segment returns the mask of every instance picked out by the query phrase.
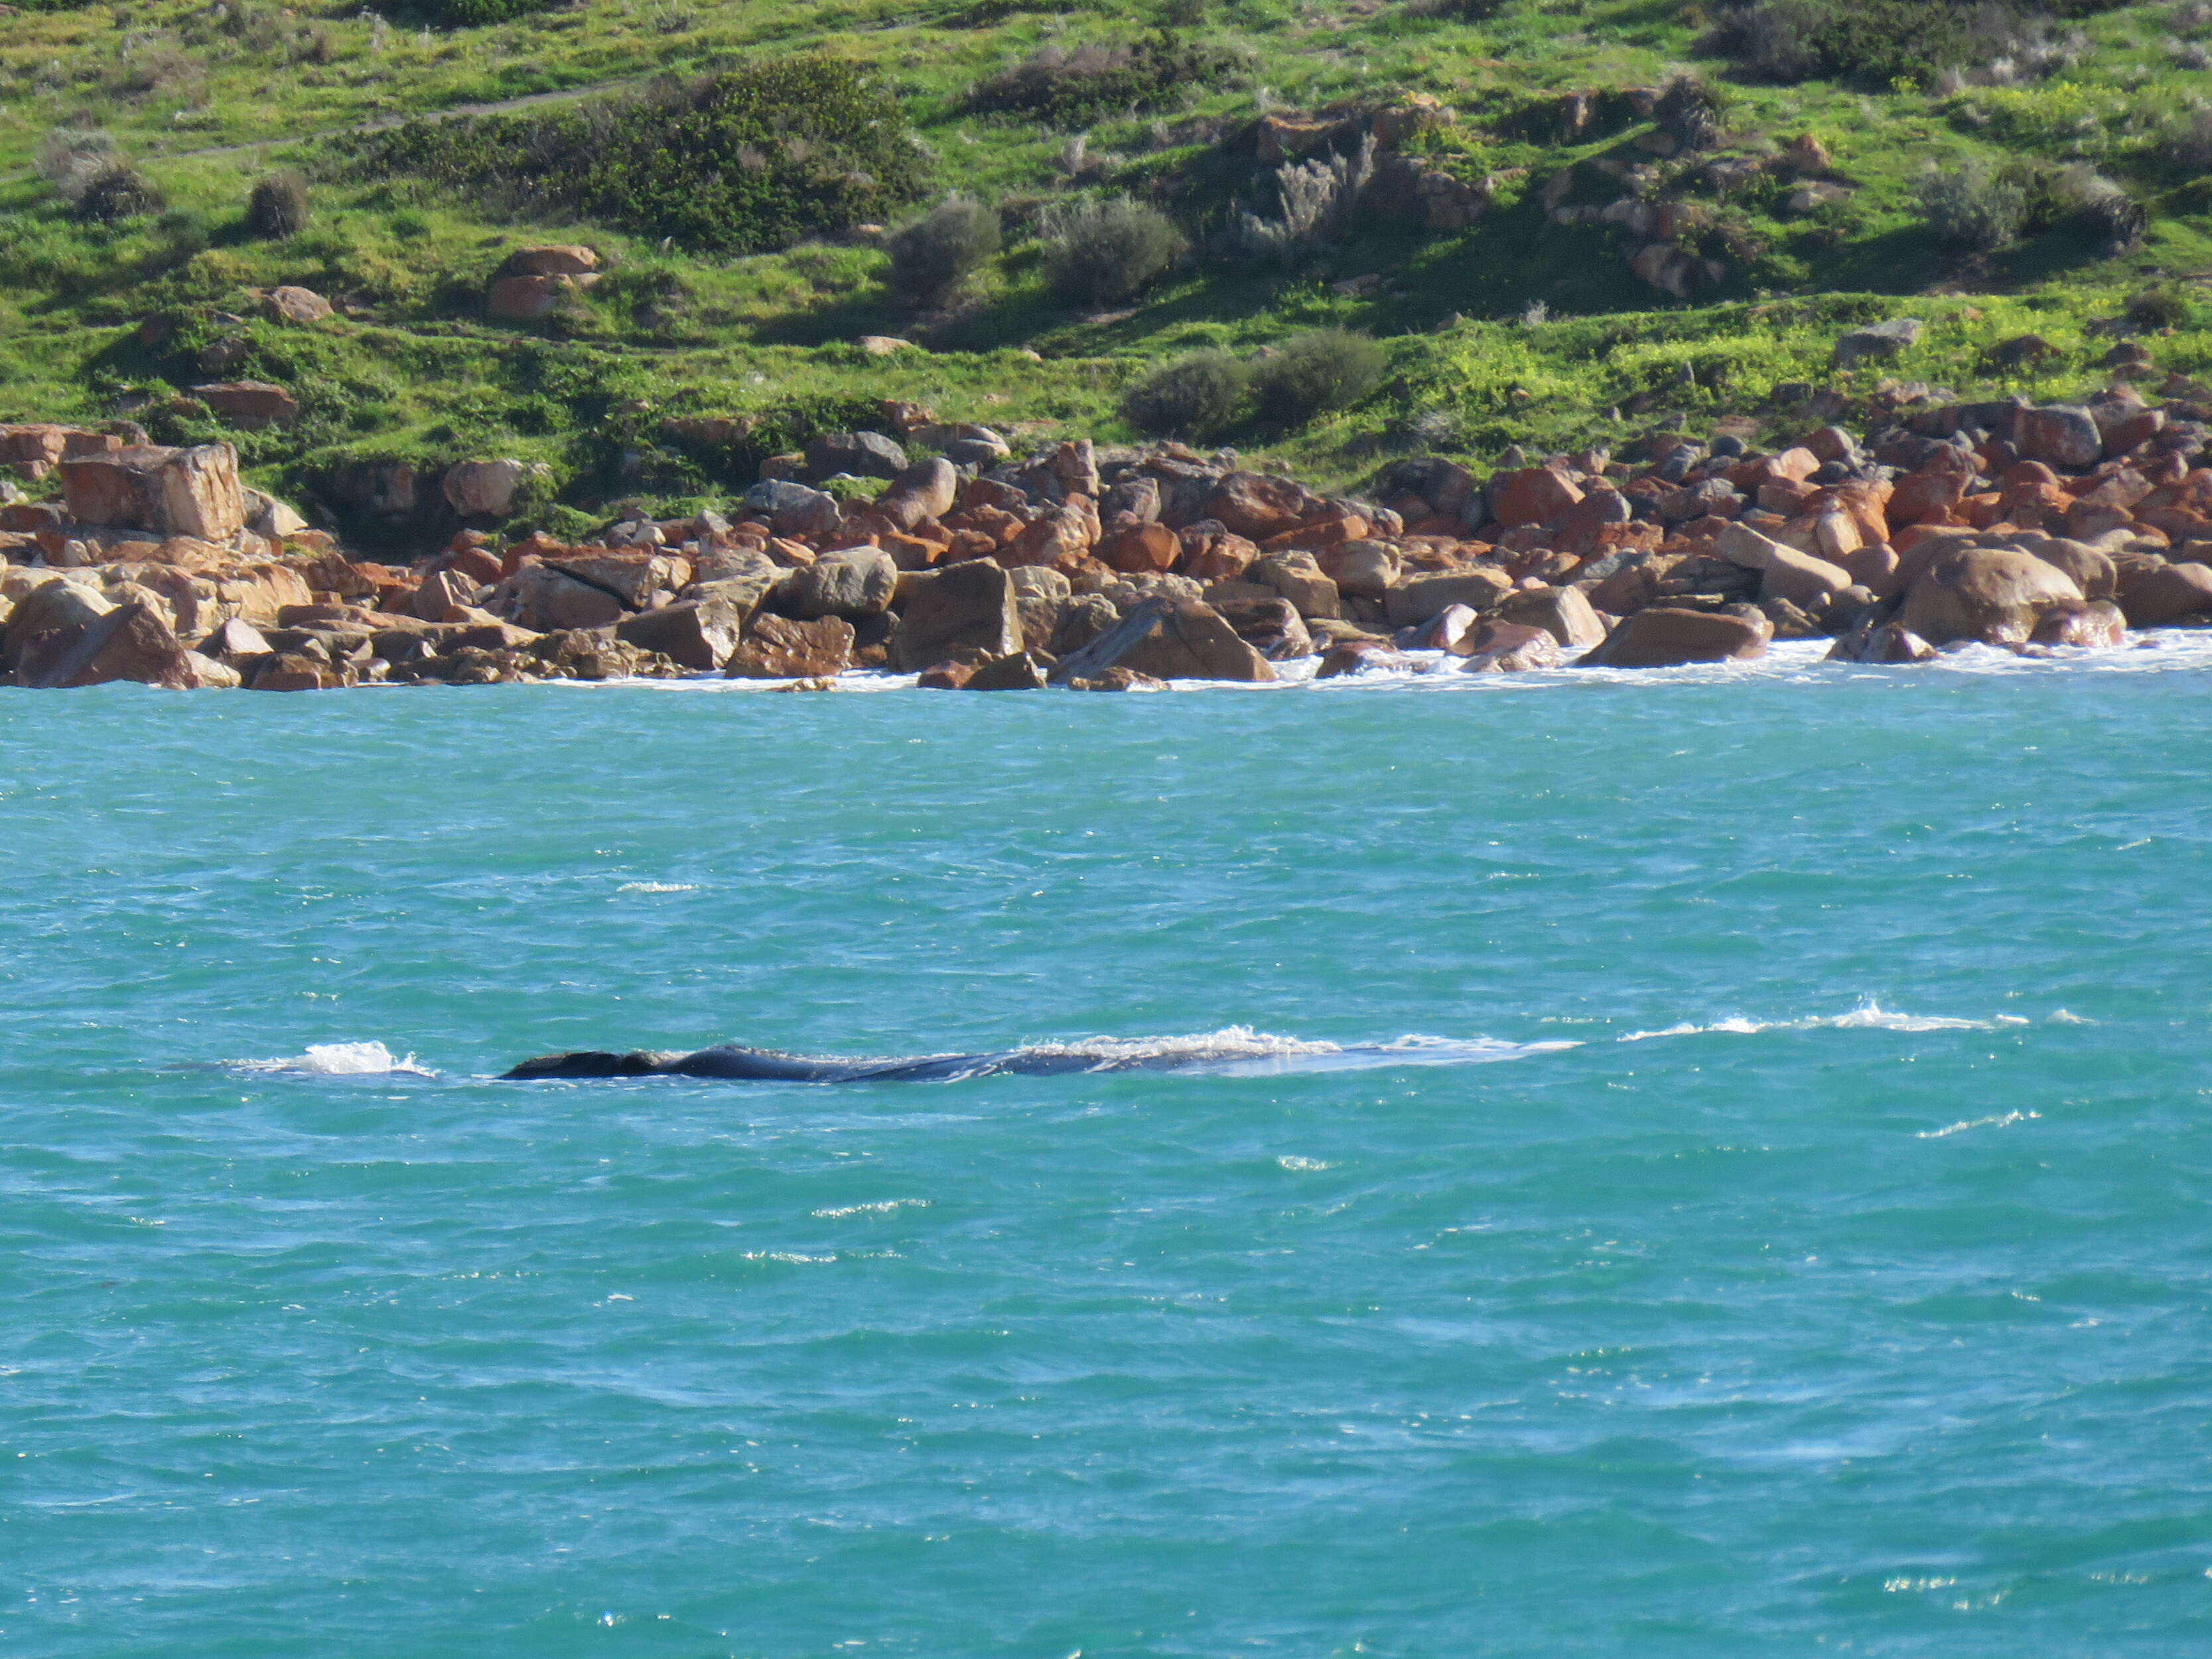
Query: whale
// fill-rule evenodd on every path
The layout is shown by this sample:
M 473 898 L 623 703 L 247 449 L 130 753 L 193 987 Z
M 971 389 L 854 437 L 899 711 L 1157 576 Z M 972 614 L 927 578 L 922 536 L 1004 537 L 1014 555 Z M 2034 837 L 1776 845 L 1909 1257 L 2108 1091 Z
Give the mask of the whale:
M 1405 1037 L 1395 1042 L 1350 1045 L 1300 1042 L 1231 1028 L 1204 1036 L 1122 1041 L 1104 1039 L 992 1051 L 885 1057 L 811 1056 L 726 1042 L 689 1052 L 578 1050 L 525 1059 L 499 1076 L 501 1080 L 524 1081 L 665 1078 L 745 1082 L 812 1084 L 957 1081 L 994 1076 L 1049 1076 L 1141 1072 L 1251 1077 L 1389 1066 L 1478 1064 L 1525 1057 L 1579 1045 L 1569 1039 L 1518 1043 L 1485 1037 L 1466 1039 Z
M 524 1081 L 659 1077 L 747 1081 L 816 1083 L 906 1081 L 939 1082 L 995 1075 L 1047 1076 L 1081 1073 L 1191 1068 L 1218 1057 L 1190 1053 L 1109 1055 L 1077 1051 L 1030 1048 L 976 1054 L 955 1054 L 909 1057 L 861 1058 L 802 1055 L 725 1043 L 690 1052 L 635 1051 L 568 1051 L 526 1059 L 501 1075 L 500 1080 Z

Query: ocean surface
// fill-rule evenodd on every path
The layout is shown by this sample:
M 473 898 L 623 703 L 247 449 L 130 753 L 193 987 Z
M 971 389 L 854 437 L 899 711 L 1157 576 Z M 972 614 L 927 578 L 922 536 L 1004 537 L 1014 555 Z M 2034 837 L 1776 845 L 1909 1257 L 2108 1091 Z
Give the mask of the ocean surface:
M 1952 1659 L 2203 1654 L 2212 1634 L 2211 666 L 2200 641 L 2049 664 L 1972 654 L 1932 670 L 1817 667 L 1803 647 L 1743 668 L 1107 696 L 779 695 L 705 685 L 173 696 L 127 686 L 0 696 L 0 1656 L 1478 1656 L 1711 1659 L 1844 1652 Z M 1101 1040 L 1188 1049 L 1196 1070 L 850 1086 L 491 1081 L 515 1060 L 557 1048 L 756 1045 L 885 1056 Z

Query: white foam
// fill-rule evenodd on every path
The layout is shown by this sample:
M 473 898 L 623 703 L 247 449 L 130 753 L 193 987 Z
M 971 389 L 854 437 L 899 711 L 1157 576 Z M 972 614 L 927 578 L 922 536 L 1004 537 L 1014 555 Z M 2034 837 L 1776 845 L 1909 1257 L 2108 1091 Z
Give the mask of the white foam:
M 397 1056 L 380 1041 L 311 1044 L 301 1055 L 275 1059 L 244 1060 L 225 1062 L 234 1069 L 260 1073 L 321 1076 L 361 1076 L 404 1074 L 433 1078 L 439 1074 L 419 1063 L 415 1055 Z
M 2017 1017 L 2002 1016 L 1994 1020 L 1984 1021 L 1936 1016 L 1917 1016 L 1883 1009 L 1871 998 L 1849 1012 L 1839 1014 L 1763 1022 L 1734 1016 L 1705 1024 L 1685 1022 L 1662 1029 L 1628 1032 L 1617 1040 L 1626 1042 L 1707 1034 L 1753 1035 L 1775 1030 L 1879 1030 L 1909 1033 L 1957 1030 L 1993 1030 L 2001 1025 L 2027 1024 Z
M 618 893 L 666 894 L 696 891 L 699 888 L 695 884 L 653 882 L 630 882 L 621 884 L 615 890 Z
M 1092 1056 L 1103 1060 L 1124 1060 L 1185 1056 L 1198 1059 L 1228 1059 L 1329 1054 L 1340 1052 L 1340 1045 L 1325 1042 L 1309 1042 L 1260 1032 L 1240 1024 L 1203 1033 L 1130 1038 L 1091 1037 L 1066 1042 L 1024 1045 L 1020 1052 L 1044 1054 Z
M 2000 1115 L 1994 1115 L 1970 1121 L 1961 1121 L 1937 1129 L 1916 1133 L 1916 1139 L 1939 1139 L 1978 1128 L 1996 1127 L 2001 1127 L 2041 1118 L 2039 1112 L 2014 1110 Z

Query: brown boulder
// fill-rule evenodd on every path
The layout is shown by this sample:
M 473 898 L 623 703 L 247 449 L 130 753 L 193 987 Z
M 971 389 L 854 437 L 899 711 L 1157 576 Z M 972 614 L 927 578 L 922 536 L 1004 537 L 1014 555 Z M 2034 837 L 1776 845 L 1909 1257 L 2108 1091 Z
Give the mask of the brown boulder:
M 1176 532 L 1157 521 L 1129 523 L 1109 528 L 1097 548 L 1098 556 L 1111 569 L 1126 574 L 1142 574 L 1171 569 L 1182 556 L 1182 544 Z
M 1382 598 L 1400 579 L 1402 564 L 1398 549 L 1386 543 L 1358 537 L 1319 549 L 1316 553 L 1316 565 L 1336 586 L 1340 592 L 1374 598 Z
M 2092 600 L 2079 609 L 2055 608 L 2042 614 L 2031 641 L 2036 645 L 2104 648 L 2116 647 L 2125 644 L 2127 621 L 2118 607 L 2108 600 Z
M 1899 620 L 1905 628 L 1937 647 L 1961 641 L 2005 646 L 2025 644 L 2031 639 L 2044 611 L 2055 607 L 2077 609 L 2086 601 L 2075 582 L 2056 567 L 2016 550 L 1966 547 L 1946 553 L 1910 589 Z
M 1264 556 L 1253 562 L 1245 574 L 1248 580 L 1269 588 L 1291 603 L 1304 620 L 1342 619 L 1344 612 L 1340 592 L 1334 581 L 1323 574 L 1312 556 L 1305 553 L 1279 553 Z
M 837 617 L 803 622 L 760 612 L 749 622 L 724 668 L 726 678 L 799 678 L 833 676 L 851 666 L 854 635 L 851 623 Z
M 1545 628 L 1564 649 L 1580 652 L 1595 646 L 1605 639 L 1605 628 L 1588 599 L 1575 586 L 1522 591 L 1507 594 L 1498 605 L 1498 617 L 1502 620 Z
M 1385 616 L 1394 627 L 1421 624 L 1453 605 L 1463 605 L 1479 611 L 1492 609 L 1512 589 L 1512 580 L 1504 571 L 1491 567 L 1472 567 L 1446 573 L 1417 577 L 1390 588 L 1385 595 Z
M 1488 500 L 1492 519 L 1506 526 L 1543 525 L 1550 523 L 1583 499 L 1583 492 L 1559 471 L 1551 467 L 1534 467 L 1500 474 L 1492 481 Z
M 248 380 L 196 385 L 191 393 L 230 425 L 243 430 L 258 430 L 272 425 L 291 425 L 301 412 L 298 402 L 286 388 L 267 382 Z
M 1565 660 L 1559 641 L 1547 629 L 1536 625 L 1492 620 L 1472 641 L 1464 670 L 1470 672 L 1522 672 L 1559 667 Z
M 1300 484 L 1288 479 L 1240 471 L 1223 476 L 1206 499 L 1200 516 L 1217 520 L 1230 532 L 1259 543 L 1323 514 L 1327 504 Z
M 2193 562 L 2135 568 L 2118 593 L 2118 605 L 2129 626 L 2138 628 L 2158 627 L 2212 612 L 2212 567 Z
M 2093 466 L 2102 458 L 2105 445 L 2094 418 L 2087 409 L 2069 404 L 2020 410 L 2014 422 L 2014 443 L 2025 459 L 2060 469 L 2077 471 Z
M 975 666 L 967 679 L 964 689 L 982 691 L 1041 690 L 1047 686 L 1046 673 L 1032 654 L 1026 650 L 985 660 Z
M 272 289 L 266 295 L 264 302 L 271 317 L 276 320 L 304 325 L 320 321 L 331 315 L 333 309 L 329 301 L 314 290 L 295 285 L 283 285 Z
M 492 605 L 502 615 L 522 627 L 538 631 L 599 628 L 619 622 L 630 610 L 617 594 L 547 562 L 526 563 L 502 586 Z
M 82 525 L 143 527 L 162 536 L 182 535 L 216 544 L 228 544 L 246 525 L 246 505 L 238 478 L 236 451 L 227 443 L 185 448 L 140 445 L 63 459 L 60 467 L 70 517 Z
M 1932 645 L 1898 623 L 1868 621 L 1837 640 L 1826 659 L 1832 661 L 1851 661 L 1871 664 L 1904 664 L 1930 660 L 1936 653 Z
M 964 647 L 988 657 L 1002 657 L 1024 648 L 1014 585 L 1009 574 L 991 559 L 966 560 L 928 573 L 911 573 L 901 578 L 902 615 L 890 642 L 890 665 L 901 672 L 919 672 Z
M 1733 611 L 1708 611 L 1653 605 L 1626 619 L 1604 642 L 1578 659 L 1578 665 L 1638 668 L 1754 659 L 1765 655 L 1772 628 L 1764 617 Z
M 688 669 L 705 672 L 723 667 L 738 649 L 748 611 L 723 599 L 683 601 L 627 617 L 615 626 L 617 639 L 642 650 L 663 654 Z
M 599 258 L 591 247 L 580 245 L 539 245 L 520 248 L 510 253 L 501 267 L 502 275 L 536 276 L 578 276 L 597 271 Z

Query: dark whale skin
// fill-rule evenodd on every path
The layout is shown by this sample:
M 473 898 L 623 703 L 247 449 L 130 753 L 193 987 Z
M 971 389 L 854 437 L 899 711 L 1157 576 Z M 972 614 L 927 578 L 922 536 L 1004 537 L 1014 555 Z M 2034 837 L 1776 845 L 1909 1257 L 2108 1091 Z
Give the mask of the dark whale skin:
M 796 1055 L 733 1045 L 719 1045 L 690 1053 L 577 1051 L 526 1059 L 501 1075 L 501 1080 L 544 1080 L 665 1076 L 727 1080 L 809 1082 L 890 1081 L 940 1081 L 995 1074 L 1053 1075 L 1088 1071 L 1130 1069 L 1148 1065 L 1163 1069 L 1170 1062 L 1164 1057 L 1121 1061 L 1079 1054 L 1056 1054 L 1023 1050 L 996 1054 L 936 1055 L 915 1058 L 851 1059 Z

